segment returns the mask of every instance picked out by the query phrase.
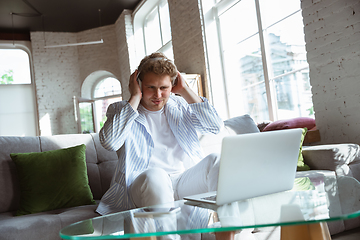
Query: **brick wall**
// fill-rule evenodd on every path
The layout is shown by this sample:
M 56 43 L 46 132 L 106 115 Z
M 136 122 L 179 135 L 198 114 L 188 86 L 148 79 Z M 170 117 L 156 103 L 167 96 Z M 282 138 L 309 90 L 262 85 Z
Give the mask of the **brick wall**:
M 322 140 L 321 143 L 338 143 L 351 142 L 360 144 L 360 51 L 360 2 L 357 0 L 302 0 L 301 4 L 303 12 L 304 26 L 308 62 L 310 66 L 310 79 L 312 87 L 314 109 L 317 126 L 319 128 Z
M 34 71 L 39 119 L 40 135 L 48 135 L 66 133 L 77 133 L 77 127 L 74 116 L 74 110 L 72 98 L 75 95 L 79 96 L 82 81 L 80 74 L 78 60 L 78 52 L 76 47 L 58 48 L 53 48 L 45 49 L 44 32 L 32 32 L 31 37 L 33 62 L 34 66 Z M 45 32 L 46 45 L 60 44 L 76 42 L 76 34 L 72 33 L 57 33 Z
M 121 77 L 121 73 L 118 55 L 115 50 L 118 44 L 114 25 L 102 27 L 77 33 L 59 33 L 45 32 L 46 45 L 52 45 L 101 40 L 101 35 L 105 43 L 92 45 L 52 48 L 44 49 L 44 32 L 32 32 L 31 37 L 34 65 L 35 80 L 37 95 L 37 101 L 39 117 L 40 133 L 42 135 L 69 134 L 78 132 L 77 124 L 75 119 L 73 97 L 74 96 L 80 97 L 81 87 L 85 78 L 95 71 L 104 70 L 113 73 L 119 80 Z
M 206 76 L 205 48 L 202 27 L 201 12 L 201 8 L 197 0 L 188 0 L 184 1 L 174 0 L 168 0 L 169 6 L 172 35 L 172 40 L 175 63 L 179 71 L 190 74 L 195 73 L 200 74 L 203 80 L 204 80 Z
M 115 75 L 120 80 L 121 72 L 119 66 L 119 61 L 118 56 L 114 50 L 117 48 L 117 39 L 114 25 L 110 25 L 103 27 L 80 32 L 77 35 L 77 41 L 79 42 L 96 41 L 101 39 L 105 42 L 101 44 L 78 46 L 78 58 L 80 74 L 82 81 L 92 73 L 95 71 L 102 70 L 107 71 Z

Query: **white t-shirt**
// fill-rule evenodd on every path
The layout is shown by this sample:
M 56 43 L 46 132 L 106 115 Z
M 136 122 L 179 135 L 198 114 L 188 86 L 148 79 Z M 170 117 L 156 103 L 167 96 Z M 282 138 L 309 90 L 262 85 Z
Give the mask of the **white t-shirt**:
M 146 109 L 140 104 L 140 109 L 144 114 L 148 123 L 149 127 L 154 143 L 154 147 L 150 161 L 149 168 L 156 167 L 164 169 L 168 174 L 175 174 L 183 172 L 185 170 L 184 163 L 189 157 L 183 150 L 178 143 L 167 121 L 164 110 L 164 106 L 160 111 L 150 111 Z

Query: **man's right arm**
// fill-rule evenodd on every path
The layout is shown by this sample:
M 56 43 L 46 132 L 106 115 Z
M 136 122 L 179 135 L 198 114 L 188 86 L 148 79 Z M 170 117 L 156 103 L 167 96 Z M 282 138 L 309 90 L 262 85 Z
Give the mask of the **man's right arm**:
M 136 110 L 142 98 L 142 94 L 139 83 L 138 84 L 137 79 L 138 69 L 130 76 L 129 83 L 129 89 L 131 96 L 129 101 L 122 101 L 117 103 L 111 104 L 108 108 L 106 115 L 107 119 L 103 127 L 100 131 L 99 135 L 102 146 L 106 149 L 112 151 L 116 151 L 124 144 L 126 135 L 138 114 Z
M 130 130 L 132 125 L 138 114 L 127 101 L 123 101 L 114 103 L 109 106 L 106 115 L 107 119 L 99 134 L 100 142 L 105 149 L 112 151 L 117 151 L 124 144 L 127 134 Z

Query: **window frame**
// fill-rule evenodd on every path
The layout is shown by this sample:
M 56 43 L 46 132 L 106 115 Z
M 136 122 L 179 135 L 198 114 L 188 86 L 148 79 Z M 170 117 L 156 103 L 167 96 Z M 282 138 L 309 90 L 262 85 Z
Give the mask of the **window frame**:
M 142 0 L 132 14 L 133 22 L 133 26 L 135 39 L 136 49 L 136 54 L 137 62 L 140 62 L 143 57 L 152 53 L 147 51 L 146 46 L 146 40 L 145 29 L 146 19 L 151 12 L 156 9 L 158 13 L 159 19 L 160 33 L 160 37 L 162 42 L 162 46 L 155 52 L 165 52 L 170 49 L 172 49 L 172 36 L 169 41 L 165 42 L 163 40 L 161 25 L 160 6 L 161 3 L 168 0 Z M 173 59 L 173 56 L 167 56 L 168 58 Z M 171 35 L 171 30 L 170 33 Z
M 205 39 L 207 50 L 209 77 L 210 90 L 212 101 L 217 109 L 221 109 L 222 114 L 219 114 L 228 118 L 231 116 L 230 111 L 230 107 L 228 95 L 228 84 L 226 79 L 224 55 L 224 51 L 221 36 L 221 29 L 219 16 L 240 2 L 242 0 L 229 0 L 213 1 L 212 2 L 202 1 L 204 17 L 204 23 Z M 305 69 L 309 69 L 309 66 L 300 68 L 277 76 L 272 76 L 273 72 L 269 71 L 271 66 L 271 60 L 269 55 L 269 50 L 266 46 L 266 36 L 263 34 L 271 27 L 296 13 L 292 13 L 264 28 L 262 23 L 260 3 L 259 0 L 254 0 L 258 31 L 252 35 L 247 37 L 245 40 L 253 36 L 259 35 L 261 57 L 264 79 L 269 116 L 269 120 L 274 121 L 279 119 L 277 113 L 278 111 L 275 84 L 274 80 L 287 75 L 303 71 Z M 215 79 L 222 82 L 222 86 L 211 80 Z M 212 49 L 217 48 L 216 50 L 210 50 L 209 48 L 210 44 Z M 218 99 L 224 99 L 220 104 Z M 213 84 L 218 84 L 214 88 Z M 217 92 L 222 90 L 222 93 Z M 217 91 L 213 92 L 215 88 Z
M 80 103 L 91 103 L 91 108 L 93 124 L 93 129 L 96 133 L 100 131 L 100 122 L 97 121 L 96 102 L 102 100 L 110 99 L 115 98 L 122 98 L 123 94 L 122 93 L 122 88 L 121 83 L 117 77 L 111 73 L 107 71 L 100 70 L 92 73 L 88 75 L 88 76 L 84 81 L 81 90 L 81 97 L 73 97 L 75 112 L 75 116 L 78 127 L 78 133 L 84 133 L 81 126 Z M 97 86 L 101 83 L 101 81 L 106 79 L 111 78 L 116 79 L 120 83 L 121 93 L 107 96 L 99 97 L 95 97 L 95 90 Z

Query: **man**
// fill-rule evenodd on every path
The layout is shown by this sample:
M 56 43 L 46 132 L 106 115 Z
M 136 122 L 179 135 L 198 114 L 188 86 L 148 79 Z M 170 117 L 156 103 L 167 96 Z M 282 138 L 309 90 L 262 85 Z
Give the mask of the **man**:
M 216 190 L 217 185 L 219 156 L 215 154 L 203 157 L 197 133 L 210 133 L 217 134 L 223 125 L 222 121 L 207 99 L 198 97 L 188 86 L 174 64 L 161 53 L 153 53 L 142 60 L 137 70 L 130 76 L 129 89 L 131 96 L 129 100 L 115 103 L 110 105 L 107 111 L 107 120 L 100 132 L 100 142 L 106 149 L 117 152 L 119 159 L 109 190 L 105 193 L 97 209 L 98 213 L 104 215 L 109 213 L 168 202 L 180 199 L 184 196 Z

